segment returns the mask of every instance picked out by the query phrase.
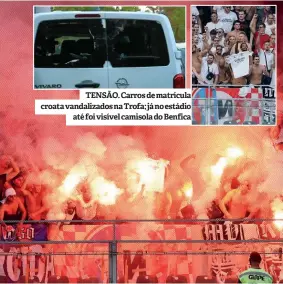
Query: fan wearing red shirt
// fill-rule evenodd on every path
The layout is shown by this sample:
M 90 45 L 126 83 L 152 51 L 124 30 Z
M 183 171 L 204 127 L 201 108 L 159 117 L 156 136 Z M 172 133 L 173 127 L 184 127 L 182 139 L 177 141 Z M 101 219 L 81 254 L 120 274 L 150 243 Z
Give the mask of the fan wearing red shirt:
M 259 26 L 258 31 L 256 31 L 256 28 L 258 16 L 259 15 L 255 14 L 251 22 L 250 27 L 252 33 L 254 37 L 255 44 L 255 48 L 257 51 L 260 47 L 260 49 L 264 49 L 264 46 L 265 42 L 270 40 L 270 36 L 264 32 L 266 27 L 264 23 L 260 23 Z

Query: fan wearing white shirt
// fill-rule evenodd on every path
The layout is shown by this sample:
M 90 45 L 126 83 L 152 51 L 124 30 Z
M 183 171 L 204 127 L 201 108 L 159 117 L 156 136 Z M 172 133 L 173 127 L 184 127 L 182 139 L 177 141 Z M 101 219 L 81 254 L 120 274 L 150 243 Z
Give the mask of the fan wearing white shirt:
M 201 31 L 201 26 L 200 28 L 199 24 L 193 24 L 192 27 L 192 35 L 195 36 L 193 35 L 198 35 L 201 42 L 202 38 Z
M 201 72 L 201 76 L 204 80 L 205 84 L 212 85 L 217 85 L 218 81 L 219 74 L 219 70 L 217 65 L 218 64 L 214 63 L 214 55 L 210 54 L 206 57 L 203 57 L 202 60 Z
M 212 53 L 214 55 L 216 54 L 216 50 L 217 46 L 221 45 L 220 44 L 220 40 L 218 36 L 217 35 L 214 39 L 212 44 L 210 48 L 210 52 L 208 53 Z
M 266 67 L 269 76 L 273 75 L 271 74 L 273 68 L 274 70 L 275 61 L 274 54 L 270 49 L 270 42 L 268 41 L 267 40 L 264 44 L 264 49 L 259 49 L 258 53 L 259 55 L 260 61 L 260 65 L 262 65 Z
M 223 29 L 223 24 L 219 21 L 218 16 L 216 12 L 212 12 L 211 15 L 211 22 L 208 22 L 206 25 L 206 27 L 209 34 L 212 30 Z
M 77 217 L 83 220 L 91 220 L 93 219 L 97 216 L 97 212 L 98 204 L 96 200 L 93 196 L 89 187 L 86 183 L 81 188 L 80 193 L 81 191 L 81 194 L 77 196 L 76 201 L 75 199 Z
M 217 29 L 216 33 L 217 31 L 217 36 L 219 39 L 219 44 L 223 46 L 224 48 L 225 44 L 224 30 L 221 28 L 222 29 Z
M 194 35 L 193 38 L 193 45 L 197 45 L 196 46 L 199 50 L 203 50 L 203 43 L 204 42 L 200 41 L 199 35 Z
M 225 34 L 231 32 L 233 25 L 234 22 L 238 20 L 236 13 L 232 12 L 231 10 L 231 6 L 225 6 L 223 12 L 219 13 L 218 17 L 223 26 Z
M 265 33 L 269 35 L 269 37 L 272 33 L 272 29 L 274 29 L 276 25 L 275 24 L 275 19 L 273 14 L 269 14 L 267 17 L 267 19 L 265 23 L 266 26 Z

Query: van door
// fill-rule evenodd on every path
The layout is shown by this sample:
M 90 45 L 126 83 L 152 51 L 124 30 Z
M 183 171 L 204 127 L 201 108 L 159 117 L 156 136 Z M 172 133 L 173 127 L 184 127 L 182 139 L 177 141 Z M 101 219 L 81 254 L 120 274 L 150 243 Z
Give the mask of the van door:
M 108 88 L 108 76 L 106 44 L 106 36 L 105 21 L 100 14 L 78 14 L 81 12 L 71 13 L 61 13 L 54 12 L 46 14 L 35 15 L 34 64 L 34 85 L 36 89 L 40 88 L 49 89 L 60 88 L 65 89 L 88 88 Z
M 181 62 L 175 58 L 175 51 L 177 51 L 174 35 L 169 21 L 166 16 L 147 13 L 132 13 L 131 15 L 121 12 L 117 13 L 109 13 L 105 14 L 107 35 L 108 59 L 110 63 L 109 70 L 109 88 L 173 88 L 173 80 L 175 75 L 181 73 Z

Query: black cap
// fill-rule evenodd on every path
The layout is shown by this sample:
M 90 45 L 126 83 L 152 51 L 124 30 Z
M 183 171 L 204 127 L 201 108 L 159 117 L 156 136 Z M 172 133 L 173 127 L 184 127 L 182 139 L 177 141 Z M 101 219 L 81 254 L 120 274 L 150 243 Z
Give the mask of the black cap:
M 261 258 L 260 254 L 257 252 L 252 252 L 250 255 L 250 259 L 249 257 L 250 262 L 253 262 L 260 263 L 262 259 Z

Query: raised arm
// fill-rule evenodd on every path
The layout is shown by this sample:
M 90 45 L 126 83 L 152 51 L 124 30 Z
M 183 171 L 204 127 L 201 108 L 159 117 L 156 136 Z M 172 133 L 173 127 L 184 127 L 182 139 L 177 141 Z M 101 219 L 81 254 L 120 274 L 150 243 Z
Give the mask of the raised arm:
M 10 162 L 11 170 L 6 176 L 6 180 L 9 181 L 19 174 L 20 170 L 17 164 L 12 157 L 8 157 L 10 158 Z
M 251 21 L 250 26 L 251 33 L 254 35 L 256 33 L 256 29 L 257 19 L 258 15 L 256 14 L 255 13 Z

